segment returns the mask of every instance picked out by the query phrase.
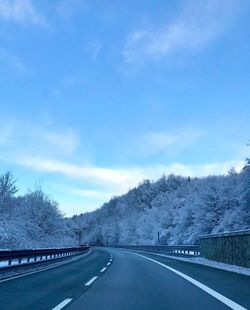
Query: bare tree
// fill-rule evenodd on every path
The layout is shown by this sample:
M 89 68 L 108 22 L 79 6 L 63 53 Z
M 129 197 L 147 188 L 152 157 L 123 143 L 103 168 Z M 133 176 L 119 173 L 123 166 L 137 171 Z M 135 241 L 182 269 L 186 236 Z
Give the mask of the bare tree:
M 16 180 L 11 173 L 9 171 L 4 174 L 0 176 L 0 201 L 3 203 L 8 201 L 8 199 L 12 197 L 18 190 L 15 184 L 16 182 Z

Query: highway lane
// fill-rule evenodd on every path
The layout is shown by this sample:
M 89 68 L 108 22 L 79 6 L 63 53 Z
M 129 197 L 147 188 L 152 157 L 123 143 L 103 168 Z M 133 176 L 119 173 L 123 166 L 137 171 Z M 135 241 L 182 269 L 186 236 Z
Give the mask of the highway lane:
M 0 283 L 0 310 L 48 310 L 53 308 L 68 297 L 72 298 L 76 298 L 82 294 L 89 288 L 84 284 L 108 262 L 110 258 L 110 254 L 105 251 L 94 251 L 87 256 L 75 261 L 46 270 L 6 281 Z
M 247 309 L 250 309 L 250 277 L 208 267 L 143 253 L 143 257 L 135 253 L 120 249 L 104 248 L 97 248 L 92 250 L 91 254 L 76 261 L 40 272 L 0 283 L 0 310 L 30 310 L 52 310 L 67 309 L 71 310 L 84 309 L 116 310 L 137 309 L 143 310 L 152 309 L 208 309 L 231 309 L 220 301 L 178 274 L 166 268 L 172 268 L 198 281 Z M 238 310 L 242 308 L 233 307 Z
M 156 309 L 205 309 L 214 310 L 230 309 L 229 307 L 206 292 L 173 272 L 155 263 L 133 253 L 125 250 L 117 249 L 107 249 L 114 257 L 111 268 L 107 271 L 106 275 L 93 283 L 92 287 L 76 300 L 71 302 L 68 307 L 69 310 L 90 309 L 101 309 L 110 310 L 117 309 L 122 310 L 133 309 L 137 310 Z M 183 272 L 184 273 L 208 286 L 224 296 L 238 302 L 247 309 L 250 309 L 250 279 L 249 277 L 215 269 L 208 267 L 147 254 L 146 256 Z M 234 309 L 242 309 L 236 305 Z
M 217 292 L 233 300 L 239 304 L 242 305 L 248 309 L 250 309 L 250 277 L 236 273 L 218 269 L 207 266 L 177 260 L 149 254 L 146 254 L 147 257 L 154 259 L 168 266 L 186 274 L 204 284 L 212 288 Z M 140 253 L 144 255 L 146 253 Z

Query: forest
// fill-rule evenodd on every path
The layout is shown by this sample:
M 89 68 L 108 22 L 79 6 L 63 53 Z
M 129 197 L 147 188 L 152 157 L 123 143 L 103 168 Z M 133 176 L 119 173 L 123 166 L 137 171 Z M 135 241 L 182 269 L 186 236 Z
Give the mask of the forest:
M 50 247 L 57 247 L 73 245 L 76 244 L 74 240 L 75 236 L 73 226 L 68 224 L 68 220 L 64 218 L 58 207 L 58 203 L 47 196 L 39 186 L 33 191 L 29 190 L 25 195 L 21 196 L 18 195 L 18 189 L 16 185 L 16 180 L 10 172 L 7 172 L 0 176 L 0 249 L 8 249 L 41 248 Z
M 105 245 L 112 245 L 145 244 L 149 245 L 162 244 L 170 245 L 185 244 L 197 244 L 200 236 L 206 234 L 225 232 L 246 229 L 250 229 L 250 161 L 248 158 L 244 167 L 238 174 L 233 168 L 225 175 L 215 176 L 214 175 L 201 178 L 184 177 L 172 174 L 168 176 L 163 175 L 158 181 L 145 180 L 135 188 L 123 195 L 113 198 L 94 211 L 74 216 L 70 218 L 65 218 L 59 208 L 58 203 L 46 195 L 41 188 L 27 192 L 24 196 L 19 196 L 15 178 L 11 173 L 7 172 L 0 176 L 0 248 L 22 248 L 71 246 L 78 244 L 80 234 L 82 243 Z
M 96 211 L 73 217 L 73 221 L 77 219 L 85 230 L 85 242 L 108 245 L 143 244 L 153 245 L 158 244 L 174 245 L 181 244 L 197 244 L 200 235 L 247 229 L 250 229 L 250 162 L 248 159 L 245 166 L 239 174 L 232 168 L 227 175 L 198 178 L 183 177 L 174 175 L 164 176 L 155 182 L 145 180 L 137 187 L 131 190 L 126 194 L 119 197 L 115 197 Z

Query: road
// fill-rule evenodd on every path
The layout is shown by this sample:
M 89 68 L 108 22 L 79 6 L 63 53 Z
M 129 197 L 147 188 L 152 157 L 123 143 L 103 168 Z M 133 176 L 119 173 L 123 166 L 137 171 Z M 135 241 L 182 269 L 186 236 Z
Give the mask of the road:
M 79 309 L 122 310 L 133 309 L 137 310 L 152 309 L 205 309 L 213 310 L 228 309 L 250 309 L 250 277 L 213 268 L 149 254 L 139 254 L 120 249 L 95 249 L 87 256 L 60 266 L 0 283 L 0 310 L 27 310 L 31 309 L 38 310 L 57 310 L 64 309 L 75 310 Z

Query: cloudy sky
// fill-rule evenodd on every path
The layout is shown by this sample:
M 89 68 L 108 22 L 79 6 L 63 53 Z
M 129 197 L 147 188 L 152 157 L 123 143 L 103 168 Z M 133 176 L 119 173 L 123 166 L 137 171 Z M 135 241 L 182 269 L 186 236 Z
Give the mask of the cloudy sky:
M 67 216 L 95 209 L 111 197 L 125 192 L 146 178 L 154 180 L 164 174 L 173 173 L 194 176 L 225 173 L 233 166 L 240 170 L 249 151 L 246 144 L 250 137 L 250 2 L 246 0 L 178 0 L 169 1 L 131 0 L 125 1 L 77 0 L 0 0 L 0 172 L 11 171 L 16 176 L 21 193 L 34 188 L 37 183 L 41 184 L 45 191 L 60 203 L 60 207 Z

